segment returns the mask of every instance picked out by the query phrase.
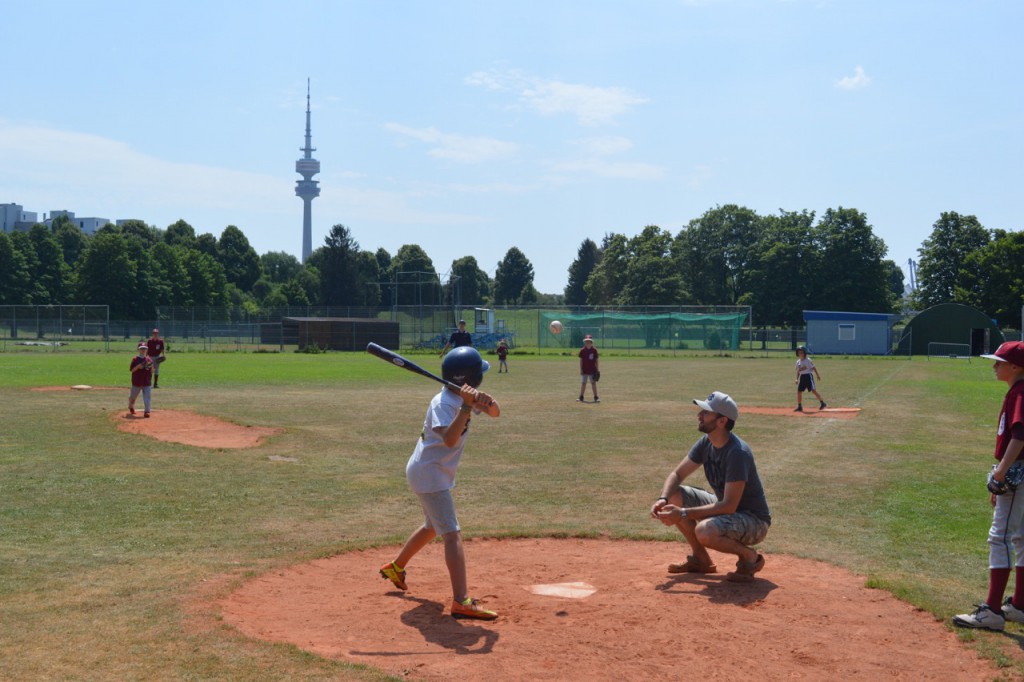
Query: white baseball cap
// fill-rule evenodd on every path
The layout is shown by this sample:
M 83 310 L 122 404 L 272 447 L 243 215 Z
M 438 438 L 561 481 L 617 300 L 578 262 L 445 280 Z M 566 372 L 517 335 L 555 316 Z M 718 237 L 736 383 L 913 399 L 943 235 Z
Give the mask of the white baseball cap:
M 734 421 L 738 421 L 738 407 L 735 401 L 729 395 L 716 391 L 709 395 L 705 401 L 694 399 L 693 403 L 702 409 L 722 415 Z

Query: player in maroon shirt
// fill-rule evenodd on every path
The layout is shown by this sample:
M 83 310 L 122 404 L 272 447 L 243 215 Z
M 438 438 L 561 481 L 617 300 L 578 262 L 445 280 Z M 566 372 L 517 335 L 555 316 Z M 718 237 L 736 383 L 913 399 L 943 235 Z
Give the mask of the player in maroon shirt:
M 584 403 L 584 395 L 586 386 L 589 379 L 592 389 L 595 404 L 600 402 L 598 395 L 596 376 L 599 371 L 598 351 L 594 346 L 592 336 L 588 334 L 585 336 L 583 341 L 584 345 L 579 352 L 581 382 L 580 393 L 577 400 Z
M 160 367 L 165 358 L 165 343 L 159 334 L 159 329 L 154 328 L 152 331 L 152 336 L 145 342 L 147 347 L 147 353 L 152 361 L 154 369 L 154 375 L 153 388 L 158 388 Z
M 136 355 L 130 363 L 130 368 L 132 384 L 128 402 L 129 414 L 134 415 L 135 411 L 134 406 L 139 393 L 142 393 L 144 405 L 144 417 L 149 418 L 151 409 L 151 381 L 154 365 L 153 359 L 148 356 L 148 349 L 146 343 L 139 343 Z

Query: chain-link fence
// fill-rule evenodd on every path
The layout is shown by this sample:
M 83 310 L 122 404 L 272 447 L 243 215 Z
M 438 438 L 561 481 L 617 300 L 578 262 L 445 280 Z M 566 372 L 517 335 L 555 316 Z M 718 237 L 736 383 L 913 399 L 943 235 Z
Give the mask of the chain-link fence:
M 20 305 L 0 305 L 0 350 L 40 350 L 55 351 L 73 344 L 78 348 L 88 348 L 94 350 L 109 350 L 110 332 L 109 307 L 104 305 L 52 305 L 42 306 Z

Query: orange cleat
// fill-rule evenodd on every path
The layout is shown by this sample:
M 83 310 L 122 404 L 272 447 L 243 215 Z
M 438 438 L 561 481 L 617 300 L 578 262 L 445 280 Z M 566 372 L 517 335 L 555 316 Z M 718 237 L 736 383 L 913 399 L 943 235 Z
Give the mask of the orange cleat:
M 408 589 L 405 581 L 406 573 L 405 569 L 398 567 L 396 563 L 392 561 L 380 568 L 379 572 L 382 577 L 389 580 L 398 588 L 404 591 Z
M 475 599 L 467 597 L 466 601 L 460 602 L 453 600 L 451 608 L 451 615 L 455 618 L 466 618 L 482 620 L 493 620 L 498 617 L 498 613 L 482 608 Z

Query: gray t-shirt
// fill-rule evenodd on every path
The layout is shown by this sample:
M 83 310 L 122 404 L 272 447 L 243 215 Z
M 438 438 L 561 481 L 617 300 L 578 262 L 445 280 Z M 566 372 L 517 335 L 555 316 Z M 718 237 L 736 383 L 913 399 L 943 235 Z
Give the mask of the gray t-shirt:
M 746 483 L 737 510 L 747 512 L 766 522 L 771 524 L 771 516 L 762 485 L 757 472 L 752 452 L 747 444 L 735 434 L 730 433 L 729 441 L 721 448 L 716 448 L 705 435 L 693 445 L 688 455 L 689 459 L 696 463 L 703 464 L 705 476 L 719 501 L 724 498 L 724 489 L 727 482 L 743 481 Z

